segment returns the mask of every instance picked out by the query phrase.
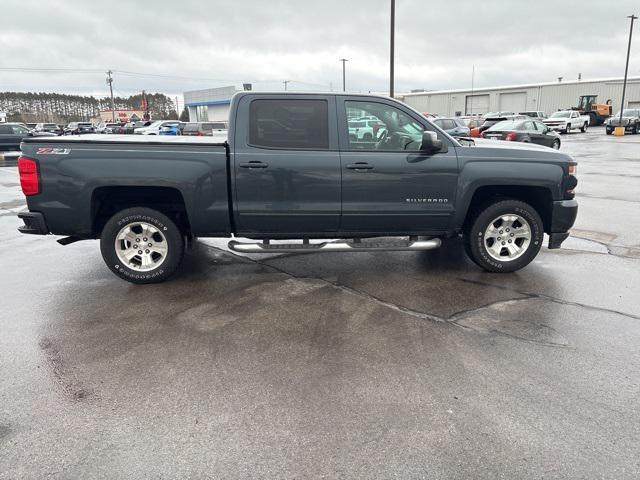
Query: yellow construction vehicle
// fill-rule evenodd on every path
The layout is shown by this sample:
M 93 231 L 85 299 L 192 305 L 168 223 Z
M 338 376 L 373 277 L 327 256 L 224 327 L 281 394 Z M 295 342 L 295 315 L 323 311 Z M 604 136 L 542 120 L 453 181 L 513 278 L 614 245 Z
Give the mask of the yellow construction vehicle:
M 600 104 L 596 103 L 597 99 L 597 95 L 583 95 L 579 97 L 578 106 L 573 108 L 573 110 L 577 110 L 584 115 L 589 115 L 590 119 L 590 126 L 601 125 L 612 115 L 612 108 L 610 99 L 604 104 Z

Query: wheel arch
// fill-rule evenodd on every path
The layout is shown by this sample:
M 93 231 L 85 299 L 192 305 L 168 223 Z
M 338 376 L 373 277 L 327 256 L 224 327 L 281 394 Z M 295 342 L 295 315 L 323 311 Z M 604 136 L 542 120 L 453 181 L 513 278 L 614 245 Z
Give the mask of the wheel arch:
M 506 185 L 484 185 L 477 188 L 471 197 L 462 226 L 463 231 L 468 229 L 476 214 L 484 208 L 489 203 L 494 203 L 503 200 L 510 199 L 522 201 L 532 206 L 538 213 L 543 221 L 544 231 L 548 233 L 551 229 L 551 225 L 553 205 L 553 196 L 551 191 L 548 187 L 540 186 Z
M 159 211 L 174 221 L 184 235 L 191 236 L 191 225 L 184 197 L 178 188 L 171 187 L 144 186 L 110 186 L 98 187 L 92 192 L 91 201 L 91 214 L 92 232 L 95 237 L 99 237 L 107 221 L 116 213 L 127 208 L 136 207 L 145 207 Z

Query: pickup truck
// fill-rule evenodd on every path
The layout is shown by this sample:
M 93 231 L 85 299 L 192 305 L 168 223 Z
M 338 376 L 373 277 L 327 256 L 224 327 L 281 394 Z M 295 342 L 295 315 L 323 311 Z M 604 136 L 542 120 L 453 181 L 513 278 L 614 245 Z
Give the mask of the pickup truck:
M 580 129 L 580 131 L 584 133 L 587 129 L 590 123 L 590 117 L 587 115 L 581 115 L 580 112 L 573 110 L 564 110 L 560 111 L 556 111 L 547 118 L 542 120 L 550 129 L 566 133 L 568 133 L 573 129 Z
M 65 235 L 58 242 L 65 245 L 81 239 L 99 239 L 103 259 L 116 276 L 137 284 L 163 281 L 179 267 L 187 242 L 197 237 L 228 237 L 231 251 L 250 253 L 297 252 L 362 252 L 431 250 L 440 246 L 443 239 L 462 236 L 465 251 L 476 264 L 490 272 L 512 272 L 529 264 L 539 252 L 545 232 L 549 234 L 549 248 L 560 248 L 576 218 L 576 163 L 569 155 L 541 146 L 484 140 L 456 140 L 409 106 L 390 98 L 366 95 L 239 92 L 231 100 L 228 132 L 223 137 L 168 137 L 90 135 L 24 139 L 19 166 L 20 180 L 29 210 L 19 213 L 22 233 Z M 385 126 L 373 142 L 355 141 L 349 134 L 348 118 L 373 115 Z

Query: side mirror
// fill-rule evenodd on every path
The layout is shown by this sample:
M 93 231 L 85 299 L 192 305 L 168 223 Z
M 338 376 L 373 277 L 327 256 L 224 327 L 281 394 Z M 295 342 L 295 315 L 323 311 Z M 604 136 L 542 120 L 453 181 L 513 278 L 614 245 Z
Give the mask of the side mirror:
M 442 150 L 443 144 L 442 140 L 438 139 L 435 132 L 428 131 L 424 131 L 422 138 L 421 151 L 425 151 L 427 152 L 434 153 Z

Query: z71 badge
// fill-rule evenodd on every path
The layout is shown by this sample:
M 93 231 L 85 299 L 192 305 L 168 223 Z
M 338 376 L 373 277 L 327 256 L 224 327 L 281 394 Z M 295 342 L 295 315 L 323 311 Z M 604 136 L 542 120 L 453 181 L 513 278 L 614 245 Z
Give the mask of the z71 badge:
M 64 148 L 57 148 L 43 147 L 37 149 L 36 154 L 43 155 L 55 154 L 56 155 L 66 155 L 70 153 L 72 149 Z

